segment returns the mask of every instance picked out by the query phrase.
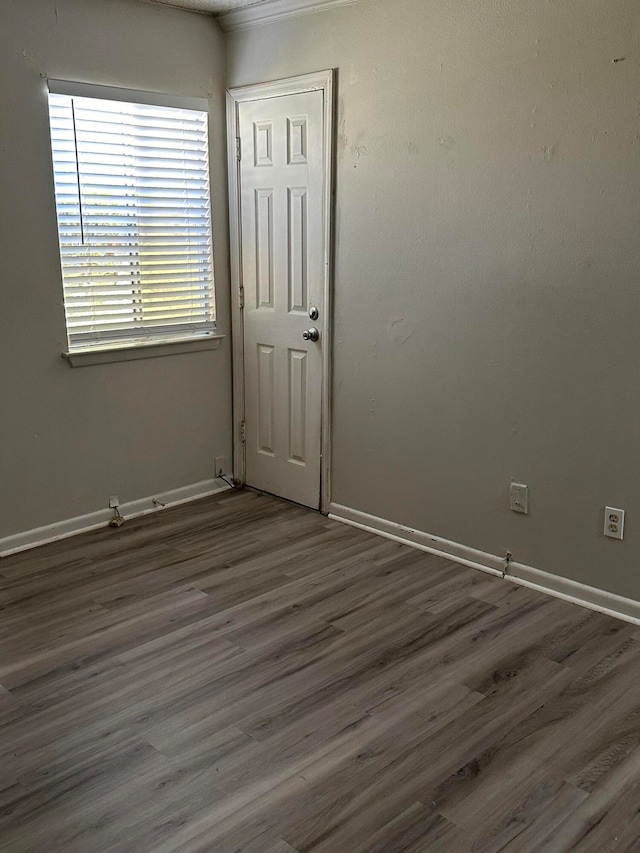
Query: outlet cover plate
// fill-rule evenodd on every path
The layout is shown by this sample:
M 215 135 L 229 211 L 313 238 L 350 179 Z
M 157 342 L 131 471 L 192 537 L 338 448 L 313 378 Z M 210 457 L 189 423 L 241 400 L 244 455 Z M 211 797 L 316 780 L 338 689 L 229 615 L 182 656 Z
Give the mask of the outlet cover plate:
M 510 510 L 516 512 L 524 514 L 528 514 L 528 486 L 524 484 L 512 482 L 510 485 L 509 498 L 510 496 Z
M 605 507 L 604 530 L 605 537 L 622 540 L 624 535 L 625 510 L 611 507 Z

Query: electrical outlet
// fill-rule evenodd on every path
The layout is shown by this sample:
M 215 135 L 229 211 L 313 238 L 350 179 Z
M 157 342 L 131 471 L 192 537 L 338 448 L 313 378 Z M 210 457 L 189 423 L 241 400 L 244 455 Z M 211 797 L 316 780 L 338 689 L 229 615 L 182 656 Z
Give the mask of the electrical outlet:
M 219 456 L 215 458 L 215 477 L 219 477 L 221 475 L 225 473 L 225 456 Z
M 109 507 L 111 508 L 115 508 L 120 506 L 120 503 L 119 496 L 115 495 L 116 496 L 111 496 L 109 499 Z
M 607 537 L 622 540 L 624 532 L 625 510 L 609 507 L 605 507 L 604 534 Z
M 509 494 L 510 498 L 510 510 L 519 513 L 528 514 L 528 485 L 512 482 L 510 485 L 510 490 Z

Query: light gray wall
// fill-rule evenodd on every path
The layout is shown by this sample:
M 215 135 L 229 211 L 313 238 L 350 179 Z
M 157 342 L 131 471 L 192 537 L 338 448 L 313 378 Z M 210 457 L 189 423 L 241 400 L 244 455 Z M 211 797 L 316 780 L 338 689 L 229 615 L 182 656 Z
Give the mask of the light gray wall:
M 0 0 L 0 537 L 107 507 L 109 494 L 118 494 L 122 503 L 205 480 L 214 476 L 214 456 L 222 454 L 231 459 L 230 362 L 228 337 L 219 351 L 194 353 L 71 370 L 60 355 L 66 345 L 48 124 L 46 77 L 210 98 L 214 237 L 219 321 L 223 332 L 229 329 L 224 97 L 224 40 L 214 21 L 202 16 L 129 0 Z
M 359 4 L 234 34 L 227 41 L 228 84 L 241 85 L 333 67 L 338 69 L 333 501 L 499 555 L 510 549 L 517 561 L 638 599 L 640 589 L 640 11 L 635 0 L 364 0 Z M 623 543 L 602 538 L 603 508 L 607 503 L 627 510 L 627 532 Z M 530 485 L 530 516 L 518 516 L 507 510 L 507 489 L 511 478 Z

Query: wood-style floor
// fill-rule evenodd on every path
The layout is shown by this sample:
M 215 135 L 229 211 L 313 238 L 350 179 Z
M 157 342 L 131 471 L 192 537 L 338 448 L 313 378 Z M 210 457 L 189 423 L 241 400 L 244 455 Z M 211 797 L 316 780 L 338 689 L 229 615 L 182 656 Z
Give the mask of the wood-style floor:
M 251 492 L 233 492 L 27 552 L 0 561 L 0 850 L 9 852 L 130 853 L 181 851 L 216 853 L 396 853 L 400 851 L 579 851 L 601 853 L 640 850 L 640 629 L 334 522 L 312 512 Z

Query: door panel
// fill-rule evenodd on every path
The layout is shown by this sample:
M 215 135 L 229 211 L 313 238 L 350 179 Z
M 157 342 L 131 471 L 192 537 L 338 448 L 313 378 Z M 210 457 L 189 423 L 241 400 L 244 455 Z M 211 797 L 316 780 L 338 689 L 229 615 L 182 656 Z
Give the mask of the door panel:
M 307 274 L 306 261 L 308 248 L 307 219 L 307 188 L 296 187 L 288 189 L 288 212 L 289 266 L 288 270 L 289 292 L 289 311 L 304 312 L 308 317 L 307 280 Z
M 323 165 L 324 161 L 323 92 L 313 92 L 243 102 L 238 105 L 239 136 L 242 155 L 240 163 L 240 226 L 242 279 L 244 293 L 245 427 L 246 481 L 249 485 L 314 508 L 320 507 L 322 356 L 323 340 L 305 341 L 303 333 L 324 319 L 324 230 Z M 320 320 L 312 321 L 308 315 L 311 305 L 319 308 Z
M 256 285 L 257 307 L 274 308 L 273 291 L 274 287 L 273 276 L 274 265 L 273 260 L 274 251 L 273 240 L 273 189 L 255 189 L 255 213 L 256 221 L 255 230 L 256 244 L 255 248 L 256 264 Z
M 306 436 L 308 429 L 306 414 L 306 404 L 308 391 L 307 374 L 307 352 L 289 349 L 289 461 L 299 464 L 306 465 Z
M 258 384 L 257 391 L 258 397 L 257 418 L 258 452 L 274 457 L 274 440 L 275 430 L 274 415 L 276 406 L 275 395 L 275 374 L 274 359 L 275 351 L 273 346 L 259 344 L 258 349 L 258 367 L 257 374 Z

